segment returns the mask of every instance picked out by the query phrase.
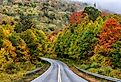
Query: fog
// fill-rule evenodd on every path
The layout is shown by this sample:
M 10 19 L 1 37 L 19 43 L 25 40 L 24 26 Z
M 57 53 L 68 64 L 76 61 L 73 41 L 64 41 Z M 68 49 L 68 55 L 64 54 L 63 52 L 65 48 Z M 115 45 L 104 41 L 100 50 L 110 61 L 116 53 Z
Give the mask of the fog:
M 93 4 L 96 3 L 97 8 L 102 9 L 108 10 L 112 12 L 119 13 L 121 14 L 121 1 L 119 0 L 72 0 L 75 1 L 79 1 Z

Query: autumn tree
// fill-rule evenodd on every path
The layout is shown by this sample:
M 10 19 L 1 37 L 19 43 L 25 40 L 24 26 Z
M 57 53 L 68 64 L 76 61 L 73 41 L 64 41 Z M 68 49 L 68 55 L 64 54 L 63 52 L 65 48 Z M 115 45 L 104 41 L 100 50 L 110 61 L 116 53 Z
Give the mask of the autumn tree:
M 11 41 L 13 46 L 15 46 L 16 49 L 15 54 L 16 52 L 16 57 L 14 61 L 19 62 L 24 62 L 30 60 L 30 53 L 26 43 L 25 42 L 21 37 L 20 39 L 20 36 L 15 33 L 13 33 L 13 34 L 9 36 L 9 40 Z
M 112 18 L 108 19 L 105 23 L 102 31 L 99 35 L 99 44 L 103 46 L 103 48 L 110 48 L 112 44 L 116 42 L 121 36 L 121 27 L 118 21 Z
M 31 56 L 31 62 L 33 63 L 37 63 L 35 62 L 40 61 L 40 56 L 41 58 L 44 54 L 45 51 L 46 53 L 45 48 L 46 43 L 47 39 L 46 41 L 47 38 L 43 31 L 35 29 L 27 29 L 27 30 L 21 33 L 21 37 L 26 43 L 29 49 Z
M 77 59 L 83 59 L 89 57 L 91 55 L 92 55 L 93 50 L 95 45 L 96 45 L 97 40 L 97 36 L 99 33 L 103 25 L 103 20 L 100 16 L 94 23 L 92 22 L 90 22 L 86 23 L 88 22 L 84 20 L 88 20 L 84 18 L 84 19 L 81 24 L 80 26 L 80 24 L 76 26 L 70 26 L 64 30 L 65 31 L 59 33 L 58 38 L 56 41 L 55 46 L 55 52 L 56 52 L 58 57 L 63 57 Z
M 69 20 L 71 24 L 80 24 L 82 20 L 82 19 L 84 16 L 83 12 L 75 12 L 73 13 L 72 13 Z

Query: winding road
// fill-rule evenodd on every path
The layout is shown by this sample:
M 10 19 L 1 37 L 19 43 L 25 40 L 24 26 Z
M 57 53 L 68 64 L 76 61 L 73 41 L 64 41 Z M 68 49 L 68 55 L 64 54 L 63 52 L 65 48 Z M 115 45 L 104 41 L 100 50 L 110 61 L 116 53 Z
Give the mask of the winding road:
M 51 65 L 47 71 L 37 78 L 30 82 L 88 82 L 88 81 L 78 76 L 70 70 L 68 66 L 62 62 L 57 60 L 50 59 L 46 58 L 42 58 L 42 60 L 49 61 L 47 62 L 51 63 Z

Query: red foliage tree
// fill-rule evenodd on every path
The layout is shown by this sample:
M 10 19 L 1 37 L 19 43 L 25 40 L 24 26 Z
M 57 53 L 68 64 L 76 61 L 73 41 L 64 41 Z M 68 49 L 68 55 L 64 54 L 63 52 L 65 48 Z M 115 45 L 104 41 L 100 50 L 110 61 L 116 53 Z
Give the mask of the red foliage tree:
M 121 36 L 121 26 L 118 21 L 112 18 L 111 18 L 109 19 L 108 19 L 105 23 L 102 31 L 99 36 L 99 44 L 103 46 L 105 48 L 110 48 L 112 43 L 116 42 Z
M 81 18 L 84 16 L 83 12 L 75 12 L 71 14 L 70 19 L 69 19 L 71 24 L 79 24 L 81 22 Z

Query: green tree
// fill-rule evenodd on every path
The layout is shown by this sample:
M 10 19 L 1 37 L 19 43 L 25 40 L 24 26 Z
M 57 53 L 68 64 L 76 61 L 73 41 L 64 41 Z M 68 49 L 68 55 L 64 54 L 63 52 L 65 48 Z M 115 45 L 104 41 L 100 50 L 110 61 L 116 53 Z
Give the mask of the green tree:
M 37 63 L 35 62 L 40 61 L 40 56 L 41 58 L 44 54 L 45 51 L 46 53 L 45 48 L 46 43 L 47 39 L 46 41 L 47 38 L 43 31 L 39 30 L 32 28 L 34 29 L 28 29 L 25 31 L 21 33 L 21 37 L 26 43 L 29 49 L 31 56 L 31 62 L 33 63 Z
M 101 13 L 98 9 L 96 9 L 93 7 L 85 7 L 84 12 L 88 14 L 90 20 L 92 20 L 94 22 Z
M 20 14 L 20 19 L 18 23 L 15 27 L 15 31 L 18 32 L 26 31 L 28 29 L 32 29 L 30 28 L 35 27 L 35 25 L 32 21 L 32 16 L 26 15 L 28 16 L 26 16 L 22 14 L 21 16 Z
M 59 33 L 57 40 L 55 42 L 55 52 L 56 52 L 58 57 L 64 57 L 76 59 L 83 59 L 89 57 L 91 55 L 92 55 L 95 44 L 96 46 L 97 41 L 97 37 L 100 32 L 101 28 L 102 29 L 103 24 L 103 20 L 100 16 L 95 22 L 89 21 L 90 22 L 84 21 L 89 19 L 87 18 L 86 20 L 84 17 L 84 19 L 81 24 L 81 25 L 74 26 L 70 26 L 63 31 L 64 32 Z
M 23 62 L 31 59 L 30 58 L 29 50 L 25 42 L 22 38 L 20 38 L 19 34 L 14 33 L 9 36 L 9 40 L 11 41 L 13 46 L 15 46 L 16 50 L 16 55 L 17 53 L 16 57 L 16 60 L 15 61 Z
M 118 41 L 112 45 L 112 49 L 109 56 L 110 56 L 112 60 L 112 64 L 116 67 L 117 67 L 121 68 L 121 63 L 120 65 L 121 61 L 121 41 Z

